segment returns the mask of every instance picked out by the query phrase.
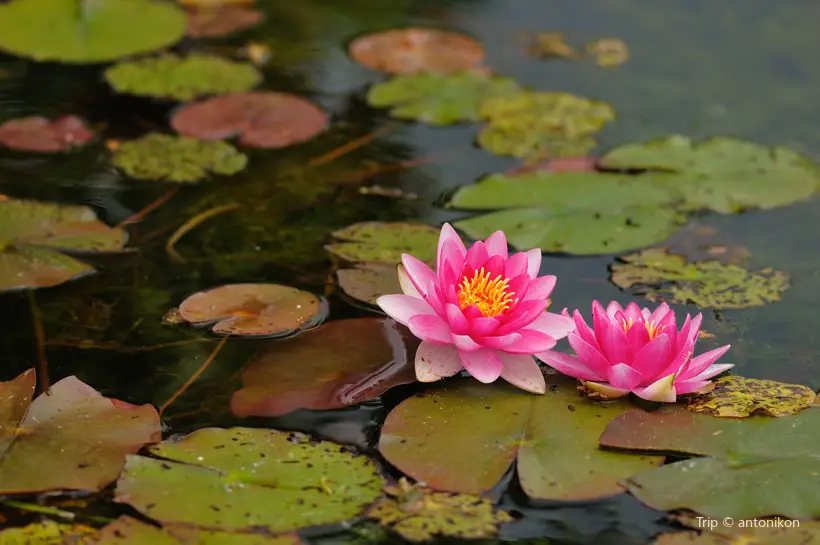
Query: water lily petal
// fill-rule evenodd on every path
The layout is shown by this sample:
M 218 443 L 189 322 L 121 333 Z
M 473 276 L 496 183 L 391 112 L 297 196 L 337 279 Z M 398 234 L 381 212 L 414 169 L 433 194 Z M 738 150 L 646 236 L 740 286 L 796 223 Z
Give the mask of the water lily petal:
M 676 400 L 676 394 L 675 375 L 671 374 L 656 381 L 647 387 L 633 389 L 633 393 L 640 397 L 649 401 L 674 403 Z
M 648 321 L 651 321 L 657 324 L 661 322 L 661 321 L 671 310 L 667 303 L 663 302 L 653 311 Z
M 556 340 L 547 334 L 532 330 L 522 329 L 517 332 L 504 336 L 492 336 L 481 338 L 480 343 L 484 346 L 506 352 L 520 354 L 533 354 L 544 351 L 549 350 L 555 346 Z
M 528 261 L 527 270 L 527 274 L 532 278 L 536 278 L 540 270 L 541 263 L 542 259 L 542 254 L 540 248 L 536 248 L 527 251 L 526 253 Z
M 509 257 L 506 261 L 505 266 L 504 273 L 506 277 L 511 278 L 523 274 L 527 274 L 528 260 L 526 253 L 518 252 Z
M 417 379 L 421 382 L 434 382 L 447 377 L 453 376 L 462 370 L 463 366 L 459 357 L 457 349 L 451 345 L 441 345 L 425 342 L 421 342 L 417 350 L 415 358 L 415 370 Z
M 459 307 L 456 305 L 449 303 L 445 305 L 445 309 L 447 321 L 450 326 L 452 332 L 459 335 L 468 335 L 470 331 L 470 323 L 464 315 Z
M 488 253 L 491 257 L 496 255 L 501 257 L 506 260 L 508 256 L 508 246 L 506 237 L 503 231 L 499 230 L 489 236 L 485 241 Z
M 424 299 L 437 315 L 443 318 L 446 318 L 446 313 L 445 309 L 446 299 L 442 297 L 441 291 L 439 287 L 435 285 L 432 280 L 427 287 Z
M 482 345 L 478 343 L 469 336 L 452 334 L 451 336 L 452 342 L 460 351 L 470 352 L 478 350 L 482 348 Z
M 734 367 L 734 364 L 713 364 L 706 369 L 698 375 L 685 379 L 688 381 L 700 381 L 707 380 L 724 372 Z
M 467 251 L 465 262 L 465 266 L 469 268 L 469 270 L 479 270 L 489 258 L 489 254 L 483 241 L 476 241 Z
M 692 359 L 685 372 L 681 373 L 681 380 L 689 380 L 693 377 L 697 376 L 709 367 L 729 350 L 730 345 L 725 345 L 725 346 L 706 352 Z
M 634 302 L 630 302 L 625 308 L 623 312 L 627 319 L 627 322 L 630 318 L 634 324 L 643 321 L 644 318 L 640 307 Z
M 540 300 L 526 300 L 520 302 L 510 311 L 506 314 L 500 316 L 502 324 L 497 333 L 499 335 L 505 335 L 516 331 L 528 325 L 538 318 L 545 310 L 547 305 L 546 301 Z
M 591 380 L 600 381 L 606 379 L 591 369 L 584 363 L 578 359 L 560 352 L 550 351 L 537 353 L 536 357 L 554 369 L 565 375 L 582 380 Z
M 409 295 L 393 294 L 380 296 L 375 303 L 389 316 L 404 325 L 408 325 L 411 318 L 420 315 L 435 315 L 435 312 L 427 302 L 423 300 Z
M 659 335 L 643 346 L 635 355 L 632 362 L 632 367 L 640 371 L 642 375 L 650 379 L 661 375 L 658 374 L 669 364 L 671 354 L 671 343 L 669 337 L 665 335 Z
M 526 294 L 528 294 L 530 285 L 532 281 L 528 275 L 525 273 L 509 279 L 507 291 L 512 295 L 514 300 L 516 299 L 520 300 L 527 299 Z
M 528 355 L 518 355 L 512 354 L 498 353 L 503 365 L 501 373 L 501 378 L 513 385 L 524 390 L 538 394 L 544 394 L 546 390 L 546 386 L 544 376 L 539 365 L 533 357 Z
M 593 319 L 595 336 L 602 353 L 610 363 L 618 363 L 630 361 L 630 344 L 620 324 L 616 324 L 613 319 L 608 316 L 602 306 L 593 302 Z
M 565 337 L 576 328 L 575 323 L 572 319 L 555 313 L 544 312 L 524 329 L 537 331 L 549 335 L 557 341 Z
M 449 326 L 444 320 L 437 315 L 432 314 L 430 315 L 418 315 L 414 316 L 408 321 L 407 325 L 415 336 L 425 341 L 441 344 L 451 344 L 451 334 Z
M 479 315 L 477 318 L 468 317 L 470 324 L 470 331 L 473 337 L 478 338 L 493 335 L 498 328 L 500 324 L 499 320 L 493 317 L 486 317 Z M 471 309 L 476 307 L 467 307 Z
M 445 259 L 451 262 L 459 272 L 463 266 L 464 259 L 466 255 L 466 249 L 460 237 L 449 223 L 445 223 L 441 228 L 437 251 L 436 269 L 440 272 L 442 270 Z
M 581 336 L 576 333 L 570 333 L 567 338 L 571 346 L 575 352 L 579 360 L 600 377 L 604 378 L 608 377 L 609 373 L 610 364 L 603 355 L 599 352 L 597 348 L 586 342 Z
M 701 389 L 710 384 L 710 380 L 689 380 L 685 381 L 675 381 L 675 388 L 677 395 L 682 395 L 692 393 L 697 391 Z
M 624 363 L 618 363 L 610 367 L 609 378 L 609 384 L 615 388 L 631 390 L 639 385 L 643 378 L 640 372 Z
M 557 277 L 553 275 L 547 275 L 533 279 L 529 284 L 526 292 L 524 298 L 528 300 L 533 299 L 547 299 L 553 290 L 557 281 Z
M 600 350 L 597 341 L 591 328 L 587 324 L 578 310 L 573 311 L 573 317 L 576 327 L 576 332 L 584 341 L 597 350 Z
M 606 313 L 610 318 L 614 318 L 618 312 L 619 313 L 623 314 L 623 309 L 621 305 L 616 301 L 611 301 L 606 308 Z
M 497 352 L 483 347 L 482 349 L 470 352 L 459 351 L 459 355 L 463 366 L 474 378 L 484 383 L 489 383 L 493 382 L 500 376 L 503 369 L 503 364 Z
M 489 273 L 490 280 L 494 280 L 497 278 L 505 278 L 505 260 L 500 256 L 491 256 L 484 262 L 483 266 L 485 273 Z
M 428 284 L 437 282 L 437 276 L 426 264 L 414 257 L 408 254 L 402 254 L 402 264 L 413 285 L 422 296 L 426 295 Z
M 607 383 L 588 381 L 582 383 L 587 388 L 600 394 L 605 398 L 610 399 L 618 398 L 627 395 L 630 391 L 626 389 L 616 388 Z
M 415 286 L 404 268 L 403 264 L 399 263 L 397 266 L 397 273 L 399 284 L 405 295 L 421 298 L 421 295 Z

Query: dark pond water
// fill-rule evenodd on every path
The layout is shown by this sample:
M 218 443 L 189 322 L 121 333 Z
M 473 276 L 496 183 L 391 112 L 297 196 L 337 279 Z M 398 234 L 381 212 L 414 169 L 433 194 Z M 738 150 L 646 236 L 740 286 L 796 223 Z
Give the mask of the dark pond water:
M 161 316 L 192 292 L 229 282 L 281 282 L 323 294 L 331 265 L 322 247 L 331 231 L 357 221 L 412 218 L 435 223 L 459 217 L 435 205 L 447 192 L 484 174 L 514 168 L 516 161 L 495 157 L 471 145 L 476 127 L 435 128 L 390 122 L 385 113 L 368 108 L 362 101 L 367 85 L 382 78 L 348 59 L 344 47 L 352 37 L 368 31 L 407 24 L 438 25 L 473 33 L 486 45 L 489 66 L 537 89 L 566 91 L 611 102 L 619 116 L 600 136 L 601 147 L 678 132 L 697 137 L 725 134 L 789 147 L 820 161 L 820 67 L 816 29 L 820 4 L 809 0 L 665 0 L 581 0 L 574 2 L 551 0 L 365 0 L 280 2 L 260 0 L 270 22 L 217 44 L 236 47 L 251 39 L 271 44 L 274 57 L 265 70 L 266 88 L 310 96 L 334 115 L 331 132 L 304 145 L 280 151 L 250 152 L 251 168 L 228 181 L 181 188 L 173 198 L 131 229 L 131 254 L 92 258 L 100 274 L 35 294 L 44 322 L 47 358 L 52 381 L 73 374 L 110 396 L 136 403 L 163 404 L 215 348 L 213 341 L 158 346 L 208 337 L 202 332 L 161 324 Z M 730 342 L 737 374 L 820 386 L 820 340 L 816 310 L 820 304 L 819 198 L 791 207 L 736 216 L 703 215 L 693 223 L 716 229 L 708 243 L 746 247 L 754 267 L 772 266 L 790 273 L 792 286 L 780 303 L 749 310 L 704 313 L 704 328 L 718 339 L 702 341 L 703 350 Z M 106 125 L 105 138 L 130 137 L 166 125 L 168 107 L 111 95 L 97 69 L 33 63 L 0 56 L 0 120 L 32 114 L 74 113 Z M 107 166 L 102 142 L 64 156 L 33 156 L 0 151 L 0 194 L 91 205 L 105 221 L 116 225 L 164 194 L 168 186 L 126 182 Z M 513 488 L 501 502 L 525 515 L 503 538 L 549 537 L 560 543 L 645 543 L 658 529 L 661 515 L 627 497 L 586 505 L 531 505 Z M 253 350 L 251 342 L 230 341 L 203 377 L 163 415 L 170 432 L 185 432 L 207 425 L 249 425 L 229 416 L 226 403 L 238 384 L 238 372 Z M 381 403 L 341 411 L 297 413 L 252 424 L 305 431 L 372 449 L 385 412 L 411 390 L 390 391 Z M 541 272 L 559 275 L 554 307 L 587 308 L 591 299 L 628 301 L 631 297 L 607 282 L 607 268 L 614 256 L 579 258 L 546 255 Z M 525 54 L 526 32 L 562 31 L 575 43 L 611 36 L 626 40 L 632 56 L 624 66 L 606 70 L 587 63 L 537 60 Z M 10 293 L 0 297 L 0 380 L 7 380 L 37 363 L 36 341 L 28 296 Z M 185 263 L 170 259 L 163 245 L 180 223 L 203 211 L 231 201 L 240 204 L 241 213 L 225 213 L 199 226 L 176 245 Z M 363 183 L 397 187 L 420 196 L 418 202 L 359 195 L 361 172 L 377 165 L 390 165 L 420 159 L 423 164 L 372 175 Z M 389 127 L 369 144 L 325 165 L 311 166 L 310 161 L 381 127 Z M 331 319 L 367 314 L 331 295 Z

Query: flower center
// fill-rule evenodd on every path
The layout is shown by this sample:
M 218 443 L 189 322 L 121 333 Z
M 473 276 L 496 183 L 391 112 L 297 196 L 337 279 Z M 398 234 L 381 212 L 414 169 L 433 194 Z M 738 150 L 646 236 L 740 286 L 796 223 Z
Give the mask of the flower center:
M 654 321 L 647 322 L 643 320 L 642 322 L 646 329 L 650 340 L 654 339 L 657 335 L 661 333 L 666 326 L 662 326 L 656 325 Z M 631 317 L 627 319 L 625 318 L 622 319 L 622 328 L 625 334 L 629 331 L 633 324 L 633 320 Z
M 459 286 L 458 297 L 459 306 L 462 310 L 470 306 L 475 305 L 484 317 L 490 317 L 497 316 L 517 303 L 518 299 L 513 299 L 515 293 L 508 291 L 510 281 L 500 275 L 491 280 L 490 272 L 485 272 L 483 266 L 473 274 L 472 278 L 465 276 Z

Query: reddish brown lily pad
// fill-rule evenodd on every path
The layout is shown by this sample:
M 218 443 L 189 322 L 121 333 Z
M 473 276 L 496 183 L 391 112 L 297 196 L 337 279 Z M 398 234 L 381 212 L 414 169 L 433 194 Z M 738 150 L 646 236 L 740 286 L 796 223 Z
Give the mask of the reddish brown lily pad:
M 505 174 L 509 175 L 526 174 L 540 171 L 555 172 L 593 172 L 597 171 L 598 159 L 593 157 L 568 157 L 552 159 L 533 165 L 527 165 L 510 170 Z
M 203 38 L 222 37 L 260 24 L 265 19 L 264 12 L 242 5 L 233 5 L 206 6 L 194 8 L 188 11 L 188 22 L 187 35 L 194 38 Z
M 9 120 L 0 125 L 0 144 L 8 148 L 25 151 L 46 152 L 59 152 L 84 145 L 94 137 L 94 132 L 86 126 L 83 120 L 73 115 L 59 117 L 53 121 L 40 116 L 34 116 Z
M 206 140 L 216 140 L 237 137 L 241 145 L 259 148 L 280 148 L 309 140 L 323 131 L 328 124 L 328 115 L 318 107 L 305 99 L 295 95 L 271 92 L 248 92 L 229 94 L 184 106 L 173 115 L 171 125 L 179 134 Z
M 349 47 L 349 55 L 359 63 L 378 71 L 404 75 L 428 72 L 448 74 L 460 71 L 479 68 L 485 58 L 484 50 L 479 42 L 463 34 L 430 28 L 411 27 L 402 29 L 395 29 L 362 36 L 352 41 Z
M 408 330 L 391 319 L 373 318 L 359 318 L 331 322 L 285 343 L 272 342 L 259 350 L 242 373 L 243 388 L 234 393 L 231 402 L 231 411 L 238 417 L 258 416 L 275 417 L 303 408 L 317 410 L 335 409 L 375 399 L 394 386 L 415 382 L 413 363 L 418 341 Z
M 98 491 L 116 479 L 124 466 L 126 455 L 137 452 L 145 444 L 161 440 L 159 415 L 151 405 L 138 406 L 105 397 L 72 375 L 52 385 L 48 395 L 42 395 L 31 401 L 36 382 L 35 371 L 31 369 L 9 382 L 0 382 L 0 494 L 29 493 L 56 490 L 77 490 Z
M 214 333 L 226 335 L 277 337 L 289 336 L 318 325 L 326 318 L 328 310 L 326 302 L 314 294 L 287 286 L 275 284 L 232 284 L 197 293 L 188 297 L 179 307 L 179 315 L 182 319 L 195 325 L 212 327 Z

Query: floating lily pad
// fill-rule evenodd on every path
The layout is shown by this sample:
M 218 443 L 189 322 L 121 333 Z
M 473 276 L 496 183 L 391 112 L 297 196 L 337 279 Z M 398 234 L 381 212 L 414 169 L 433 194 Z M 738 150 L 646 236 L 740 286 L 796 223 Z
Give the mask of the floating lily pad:
M 129 545 L 140 544 L 163 545 L 299 545 L 303 543 L 296 534 L 286 534 L 274 536 L 263 533 L 246 533 L 226 532 L 215 530 L 202 530 L 181 525 L 166 525 L 161 528 L 145 523 L 128 516 L 121 516 L 112 523 L 99 530 L 99 537 L 90 541 L 88 545 Z
M 709 517 L 674 516 L 666 518 L 696 530 L 663 533 L 653 541 L 653 545 L 817 545 L 820 541 L 820 522 L 798 521 L 780 518 L 776 519 L 755 519 L 744 521 L 727 521 Z
M 398 278 L 396 266 L 388 263 L 358 263 L 354 268 L 336 270 L 338 283 L 345 295 L 372 306 L 376 306 L 376 301 L 381 295 L 393 294 L 402 292 Z
M 90 208 L 82 206 L 64 206 L 33 201 L 7 199 L 0 201 L 0 291 L 57 286 L 62 283 L 95 272 L 92 267 L 57 251 L 88 252 L 120 251 L 126 243 L 127 235 L 123 230 L 109 227 L 98 220 Z
M 682 255 L 670 254 L 664 249 L 650 249 L 619 258 L 622 262 L 611 265 L 611 279 L 614 284 L 625 289 L 638 285 L 639 292 L 652 301 L 660 299 L 672 303 L 693 304 L 703 308 L 746 308 L 760 306 L 780 300 L 782 293 L 791 285 L 787 273 L 769 268 L 754 272 L 732 264 L 724 264 L 716 260 L 689 262 Z
M 172 117 L 171 124 L 178 133 L 204 140 L 217 140 L 237 137 L 241 145 L 257 148 L 281 148 L 309 140 L 324 131 L 328 123 L 328 115 L 314 104 L 296 95 L 270 92 L 237 93 L 216 97 L 182 107 Z
M 76 543 L 85 543 L 87 539 L 97 533 L 96 528 L 77 524 L 61 524 L 47 519 L 40 522 L 35 522 L 19 528 L 9 528 L 0 532 L 0 545 L 62 545 Z
M 462 72 L 449 75 L 421 74 L 398 76 L 388 81 L 373 85 L 367 93 L 367 101 L 369 105 L 382 108 L 391 108 L 390 116 L 400 119 L 410 119 L 438 125 L 444 125 L 461 122 L 478 120 L 480 105 L 495 97 L 510 95 L 520 91 L 517 83 L 510 78 L 474 72 Z
M 337 240 L 325 246 L 326 250 L 335 256 L 350 262 L 381 263 L 395 265 L 400 262 L 403 253 L 408 253 L 426 263 L 435 262 L 439 234 L 439 230 L 426 224 L 405 222 L 363 222 L 351 225 L 336 231 L 331 235 Z
M 194 7 L 188 11 L 188 18 L 187 35 L 193 38 L 207 38 L 222 37 L 260 24 L 265 18 L 264 13 L 260 11 L 247 6 L 230 4 L 224 5 Z
M 534 173 L 539 171 L 556 172 L 597 172 L 597 167 L 598 159 L 594 157 L 566 157 L 546 160 L 539 163 L 526 165 L 505 172 L 505 176 L 515 176 Z
M 35 371 L 31 369 L 9 382 L 0 382 L 0 494 L 29 493 L 57 490 L 100 490 L 116 479 L 122 468 L 127 454 L 136 452 L 145 444 L 160 440 L 160 422 L 156 410 L 150 405 L 137 406 L 107 398 L 73 376 L 60 380 L 51 387 L 48 395 L 44 394 L 31 401 L 35 388 Z
M 76 1 L 48 0 L 44 9 L 44 0 L 14 0 L 0 5 L 0 50 L 39 61 L 52 61 L 68 63 L 100 63 L 131 55 L 153 51 L 170 45 L 182 38 L 185 32 L 186 20 L 182 10 L 170 3 L 153 0 L 92 0 Z
M 524 490 L 531 498 L 560 500 L 586 500 L 609 496 L 621 492 L 618 481 L 662 462 L 659 456 L 640 456 L 598 450 L 598 437 L 610 419 L 632 408 L 625 400 L 602 404 L 578 396 L 575 381 L 562 376 L 547 376 L 548 391 L 543 395 L 528 395 L 501 385 L 483 385 L 473 380 L 458 379 L 405 400 L 388 415 L 381 434 L 379 449 L 388 461 L 404 473 L 434 489 L 453 492 L 480 494 L 494 487 L 517 458 L 517 476 Z
M 736 519 L 776 515 L 798 518 L 815 518 L 820 514 L 820 437 L 814 431 L 820 423 L 820 409 L 811 408 L 795 415 L 779 418 L 756 416 L 743 419 L 719 418 L 691 412 L 680 406 L 669 405 L 650 413 L 642 410 L 632 411 L 614 418 L 600 438 L 600 444 L 605 447 L 628 449 L 632 451 L 667 452 L 703 456 L 670 464 L 629 477 L 622 484 L 636 497 L 653 508 L 667 510 L 686 508 L 713 517 L 732 517 Z
M 129 176 L 137 179 L 162 181 L 174 183 L 191 183 L 199 181 L 212 173 L 217 175 L 230 176 L 244 169 L 247 165 L 247 156 L 239 152 L 231 144 L 219 141 L 213 142 L 202 141 L 195 138 L 174 136 L 156 133 L 151 133 L 138 139 L 122 143 L 113 154 L 112 164 Z
M 137 95 L 186 101 L 209 95 L 217 95 L 250 90 L 261 82 L 262 76 L 252 64 L 238 62 L 212 55 L 195 54 L 186 57 L 170 54 L 161 56 L 122 62 L 107 69 L 104 74 L 107 81 L 117 92 Z
M 561 252 L 584 255 L 589 254 L 616 253 L 657 243 L 672 235 L 684 218 L 670 206 L 678 198 L 672 188 L 629 176 L 602 175 L 596 172 L 541 172 L 517 176 L 491 175 L 475 184 L 461 187 L 452 198 L 451 205 L 458 209 L 483 210 L 502 209 L 501 211 L 460 220 L 454 224 L 472 238 L 482 239 L 499 229 L 504 231 L 510 243 L 521 250 L 540 248 L 546 252 Z
M 288 532 L 302 528 L 341 522 L 354 517 L 380 496 L 383 483 L 371 459 L 351 453 L 346 447 L 323 441 L 312 441 L 302 434 L 260 429 L 241 428 L 223 429 L 209 428 L 196 431 L 178 442 L 165 442 L 151 448 L 150 452 L 164 459 L 130 456 L 123 474 L 117 484 L 115 499 L 162 523 L 188 524 L 194 527 L 227 531 L 264 531 L 272 533 Z
M 753 414 L 760 413 L 775 417 L 789 416 L 805 409 L 813 404 L 816 396 L 813 390 L 803 385 L 782 383 L 769 380 L 753 379 L 737 376 L 729 376 L 713 380 L 715 388 L 708 393 L 692 399 L 687 406 L 688 410 L 720 417 L 747 417 Z
M 179 308 L 179 314 L 182 319 L 197 326 L 211 326 L 214 333 L 225 335 L 280 337 L 291 336 L 301 331 L 317 326 L 326 318 L 328 310 L 325 301 L 311 293 L 287 286 L 275 284 L 231 284 L 194 294 L 185 299 Z
M 537 33 L 531 36 L 530 43 L 527 48 L 527 52 L 532 55 L 542 59 L 561 58 L 570 59 L 579 57 L 577 51 L 565 41 L 564 33 L 552 32 L 545 32 L 543 33 Z
M 677 186 L 685 200 L 684 205 L 689 210 L 707 209 L 722 213 L 734 213 L 751 208 L 769 209 L 790 204 L 808 198 L 820 188 L 820 169 L 798 154 L 784 147 L 768 148 L 747 141 L 725 137 L 714 138 L 697 143 L 682 135 L 672 135 L 665 138 L 642 143 L 630 144 L 613 149 L 600 160 L 603 167 L 621 169 L 644 169 L 649 171 L 642 175 Z
M 86 126 L 83 120 L 73 115 L 59 117 L 53 121 L 43 117 L 35 116 L 9 120 L 0 125 L 0 145 L 16 150 L 40 152 L 59 152 L 85 145 L 94 137 L 94 132 Z
M 349 53 L 352 58 L 361 64 L 378 71 L 404 75 L 426 72 L 449 74 L 463 70 L 479 67 L 484 60 L 484 51 L 479 42 L 463 34 L 432 28 L 411 27 L 384 31 L 359 37 L 350 43 Z
M 521 92 L 488 100 L 481 106 L 480 117 L 489 123 L 479 134 L 478 142 L 484 149 L 499 155 L 508 155 L 538 161 L 548 156 L 574 156 L 586 154 L 596 143 L 589 136 L 602 129 L 605 123 L 614 119 L 616 113 L 608 103 L 564 93 Z
M 629 48 L 623 40 L 616 38 L 603 38 L 588 43 L 585 47 L 587 53 L 595 57 L 595 62 L 602 67 L 612 67 L 620 65 L 626 62 L 629 57 Z
M 231 412 L 238 417 L 258 416 L 277 417 L 301 408 L 317 410 L 335 409 L 375 399 L 393 386 L 415 382 L 413 363 L 418 340 L 404 328 L 391 319 L 371 318 L 361 318 L 333 321 L 285 343 L 272 342 L 262 347 L 242 372 L 242 388 L 231 397 Z
M 435 492 L 425 487 L 410 485 L 406 479 L 402 478 L 397 486 L 386 487 L 387 495 L 369 510 L 368 515 L 406 540 L 413 542 L 429 541 L 437 537 L 450 537 L 468 540 L 486 538 L 496 535 L 500 524 L 512 522 L 513 518 L 507 512 L 494 509 L 492 501 L 472 495 Z

